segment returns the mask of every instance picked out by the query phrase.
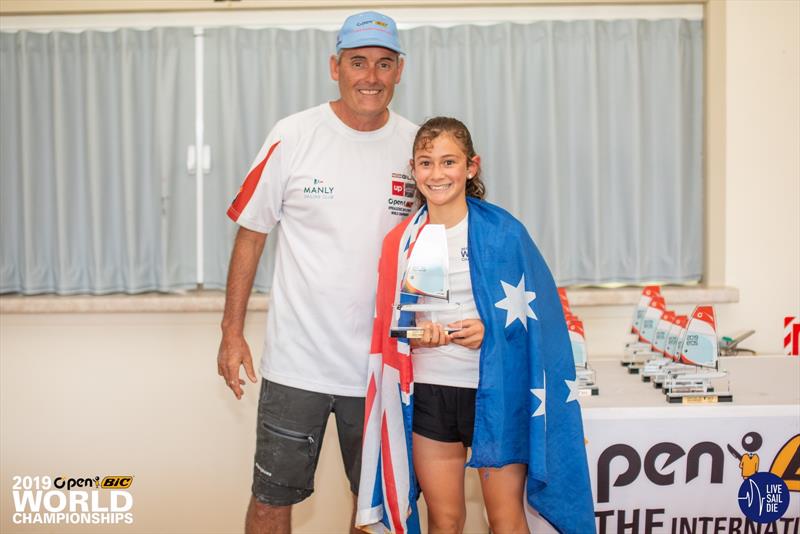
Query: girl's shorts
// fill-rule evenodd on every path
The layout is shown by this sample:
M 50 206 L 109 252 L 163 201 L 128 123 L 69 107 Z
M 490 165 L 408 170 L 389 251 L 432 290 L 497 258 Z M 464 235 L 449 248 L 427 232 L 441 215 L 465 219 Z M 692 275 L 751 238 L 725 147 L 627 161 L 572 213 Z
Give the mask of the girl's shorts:
M 472 443 L 474 425 L 476 389 L 470 388 L 414 383 L 414 399 L 413 432 L 425 437 L 442 442 L 460 442 L 466 447 L 470 447 Z

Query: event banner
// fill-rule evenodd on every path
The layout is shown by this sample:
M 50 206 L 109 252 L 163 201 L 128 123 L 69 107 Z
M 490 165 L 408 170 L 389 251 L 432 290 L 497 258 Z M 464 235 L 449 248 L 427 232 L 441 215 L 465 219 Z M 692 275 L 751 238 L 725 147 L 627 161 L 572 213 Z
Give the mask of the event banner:
M 674 406 L 661 408 L 597 408 L 584 410 L 585 430 L 598 533 L 708 534 L 715 533 L 742 534 L 799 534 L 800 527 L 800 406 Z M 530 509 L 531 532 L 552 532 Z M 784 484 L 768 484 L 782 479 Z

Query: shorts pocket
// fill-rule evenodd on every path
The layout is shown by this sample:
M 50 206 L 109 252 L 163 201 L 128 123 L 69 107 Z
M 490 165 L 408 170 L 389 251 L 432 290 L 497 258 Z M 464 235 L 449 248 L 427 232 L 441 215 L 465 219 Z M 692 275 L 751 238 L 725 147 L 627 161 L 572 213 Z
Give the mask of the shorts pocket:
M 277 485 L 295 489 L 312 490 L 318 447 L 317 441 L 313 435 L 286 429 L 268 420 L 262 420 L 259 425 L 258 447 L 256 453 L 256 470 L 266 477 L 270 483 Z

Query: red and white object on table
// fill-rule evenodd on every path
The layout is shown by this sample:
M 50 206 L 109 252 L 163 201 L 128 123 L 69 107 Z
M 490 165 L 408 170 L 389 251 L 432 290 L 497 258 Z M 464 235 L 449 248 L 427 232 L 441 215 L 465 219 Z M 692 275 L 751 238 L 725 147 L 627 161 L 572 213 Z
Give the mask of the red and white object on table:
M 800 317 L 794 316 L 786 316 L 784 319 L 784 351 L 787 356 L 796 356 L 800 355 Z

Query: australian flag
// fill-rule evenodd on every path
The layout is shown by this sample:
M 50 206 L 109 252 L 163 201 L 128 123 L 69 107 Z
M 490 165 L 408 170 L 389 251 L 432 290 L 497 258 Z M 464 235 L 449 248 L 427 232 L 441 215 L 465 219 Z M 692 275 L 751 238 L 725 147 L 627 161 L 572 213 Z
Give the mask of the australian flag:
M 513 463 L 527 464 L 527 502 L 559 532 L 582 534 L 595 532 L 595 522 L 573 358 L 567 328 L 557 290 L 550 271 L 523 225 L 502 208 L 468 197 L 468 245 L 473 296 L 485 329 L 480 355 L 480 371 L 472 452 L 468 467 L 500 467 Z M 388 337 L 395 303 L 400 302 L 399 285 L 410 250 L 427 217 L 424 208 L 387 235 L 382 251 L 370 363 L 357 525 L 374 532 L 419 532 L 416 504 L 417 490 L 411 459 L 411 420 L 413 412 L 413 380 L 408 343 Z M 404 316 L 399 318 L 402 324 L 412 319 Z

